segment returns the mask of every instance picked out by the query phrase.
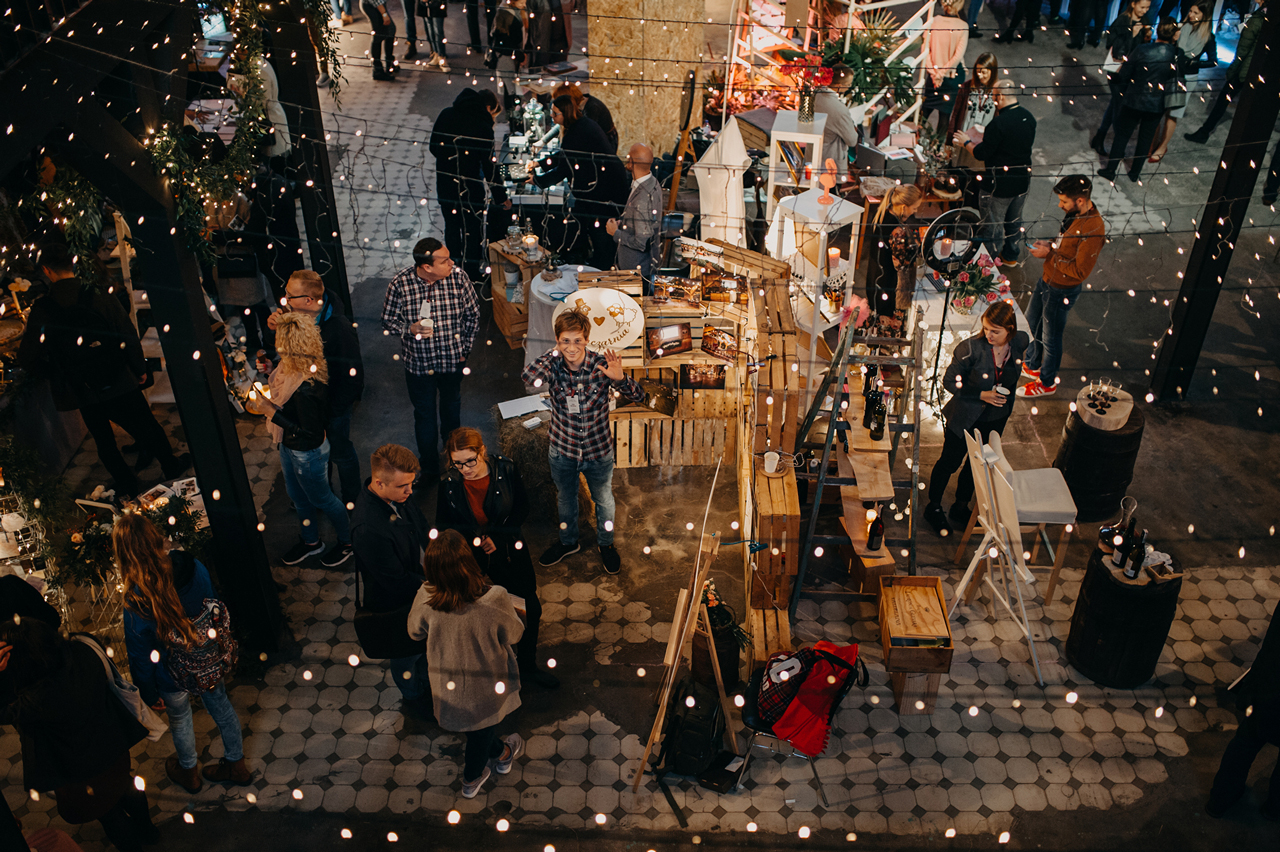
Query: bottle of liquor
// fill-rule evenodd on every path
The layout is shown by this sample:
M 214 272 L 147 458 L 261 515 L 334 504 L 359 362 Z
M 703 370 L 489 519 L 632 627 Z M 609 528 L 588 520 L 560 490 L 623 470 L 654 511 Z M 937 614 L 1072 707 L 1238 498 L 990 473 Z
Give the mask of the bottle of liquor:
M 1127 557 L 1134 545 L 1136 532 L 1136 518 L 1131 516 L 1128 524 L 1124 532 L 1113 540 L 1115 548 L 1112 559 L 1112 563 L 1115 568 L 1123 568 Z
M 869 522 L 867 538 L 867 549 L 870 551 L 878 551 L 882 548 L 884 536 L 884 524 L 880 512 L 874 509 L 867 511 L 867 517 Z
M 1129 556 L 1128 564 L 1124 571 L 1125 577 L 1132 580 L 1137 578 L 1140 571 L 1145 560 L 1146 546 L 1148 531 L 1144 529 L 1140 538 L 1134 545 Z
M 887 416 L 887 408 L 883 393 L 877 393 L 874 398 L 871 422 L 869 429 L 871 440 L 878 441 L 884 439 Z

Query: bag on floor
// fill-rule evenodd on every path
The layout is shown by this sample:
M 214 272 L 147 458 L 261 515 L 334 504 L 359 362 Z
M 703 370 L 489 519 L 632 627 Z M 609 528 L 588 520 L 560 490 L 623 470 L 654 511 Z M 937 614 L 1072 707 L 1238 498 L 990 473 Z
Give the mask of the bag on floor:
M 206 639 L 202 644 L 192 647 L 183 646 L 177 634 L 171 634 L 169 651 L 165 665 L 168 673 L 178 687 L 188 693 L 199 694 L 214 688 L 222 678 L 232 670 L 238 658 L 238 645 L 232 633 L 230 617 L 225 603 L 215 598 L 204 598 L 202 612 L 193 621 L 196 632 Z
M 690 676 L 685 676 L 672 691 L 665 724 L 659 763 L 661 771 L 687 776 L 695 777 L 706 771 L 721 750 L 725 726 L 725 720 L 715 689 L 694 681 Z M 692 707 L 688 699 L 693 698 Z
M 125 679 L 105 652 L 103 647 L 94 636 L 84 633 L 71 633 L 70 638 L 86 645 L 95 651 L 102 663 L 111 689 L 130 714 L 147 729 L 146 739 L 152 742 L 158 742 L 170 726 L 143 700 L 137 687 Z

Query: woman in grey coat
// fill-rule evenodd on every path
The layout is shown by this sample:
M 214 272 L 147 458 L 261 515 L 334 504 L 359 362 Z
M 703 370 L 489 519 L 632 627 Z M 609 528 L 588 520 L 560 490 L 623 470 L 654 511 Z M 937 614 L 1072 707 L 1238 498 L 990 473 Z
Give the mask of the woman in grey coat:
M 982 315 L 982 332 L 963 341 L 957 346 L 944 378 L 944 388 L 952 394 L 942 411 L 945 420 L 944 443 L 941 455 L 931 472 L 924 518 L 940 535 L 950 531 L 948 520 L 940 505 L 951 476 L 960 468 L 950 519 L 957 523 L 967 523 L 970 515 L 969 503 L 974 491 L 972 473 L 967 463 L 967 445 L 963 433 L 976 428 L 985 442 L 991 433 L 1002 434 L 1011 412 L 1024 355 L 1030 341 L 1028 334 L 1016 329 L 1016 311 L 1009 302 L 996 301 Z
M 418 592 L 407 620 L 410 637 L 427 640 L 425 650 L 433 696 L 435 716 L 444 730 L 466 734 L 462 796 L 473 799 L 493 771 L 506 775 L 525 747 L 518 733 L 498 740 L 496 727 L 520 705 L 520 677 L 514 647 L 525 629 L 506 589 L 488 583 L 472 555 L 470 546 L 457 530 L 446 530 L 426 546 L 423 568 L 426 581 Z

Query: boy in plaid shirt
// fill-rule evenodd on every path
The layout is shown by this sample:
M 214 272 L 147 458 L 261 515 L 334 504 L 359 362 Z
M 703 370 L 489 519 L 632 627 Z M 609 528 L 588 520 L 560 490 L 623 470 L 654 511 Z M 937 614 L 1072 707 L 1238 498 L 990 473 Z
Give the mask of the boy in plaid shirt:
M 540 557 L 540 565 L 551 566 L 581 549 L 578 540 L 578 475 L 584 474 L 596 509 L 598 542 L 605 572 L 616 575 L 621 571 L 620 557 L 613 543 L 615 506 L 612 490 L 614 451 L 609 426 L 609 404 L 611 392 L 642 403 L 645 393 L 634 380 L 624 374 L 619 355 L 610 350 L 603 355 L 587 350 L 590 328 L 588 316 L 577 310 L 563 312 L 554 323 L 556 347 L 527 366 L 521 376 L 526 385 L 549 390 L 552 413 L 549 456 L 552 477 L 557 487 L 561 538 Z

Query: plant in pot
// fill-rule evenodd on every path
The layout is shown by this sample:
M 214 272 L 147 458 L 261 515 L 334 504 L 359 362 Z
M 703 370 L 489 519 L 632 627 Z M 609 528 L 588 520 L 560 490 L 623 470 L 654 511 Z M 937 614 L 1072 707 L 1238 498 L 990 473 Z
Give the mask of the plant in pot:
M 861 14 L 863 26 L 852 31 L 847 51 L 843 37 L 827 42 L 821 50 L 822 64 L 830 67 L 840 62 L 852 70 L 852 80 L 845 100 L 852 104 L 865 104 L 887 87 L 895 103 L 908 104 L 916 95 L 912 81 L 912 68 L 899 58 L 888 59 L 904 38 L 897 33 L 898 25 L 895 15 L 885 10 L 878 10 Z
M 739 667 L 740 651 L 748 646 L 748 636 L 737 621 L 736 614 L 717 591 L 714 580 L 707 579 L 702 590 L 701 603 L 706 606 L 710 628 L 726 692 L 735 687 L 739 682 Z M 692 677 L 701 683 L 714 685 L 715 679 L 707 637 L 698 631 L 693 637 Z

